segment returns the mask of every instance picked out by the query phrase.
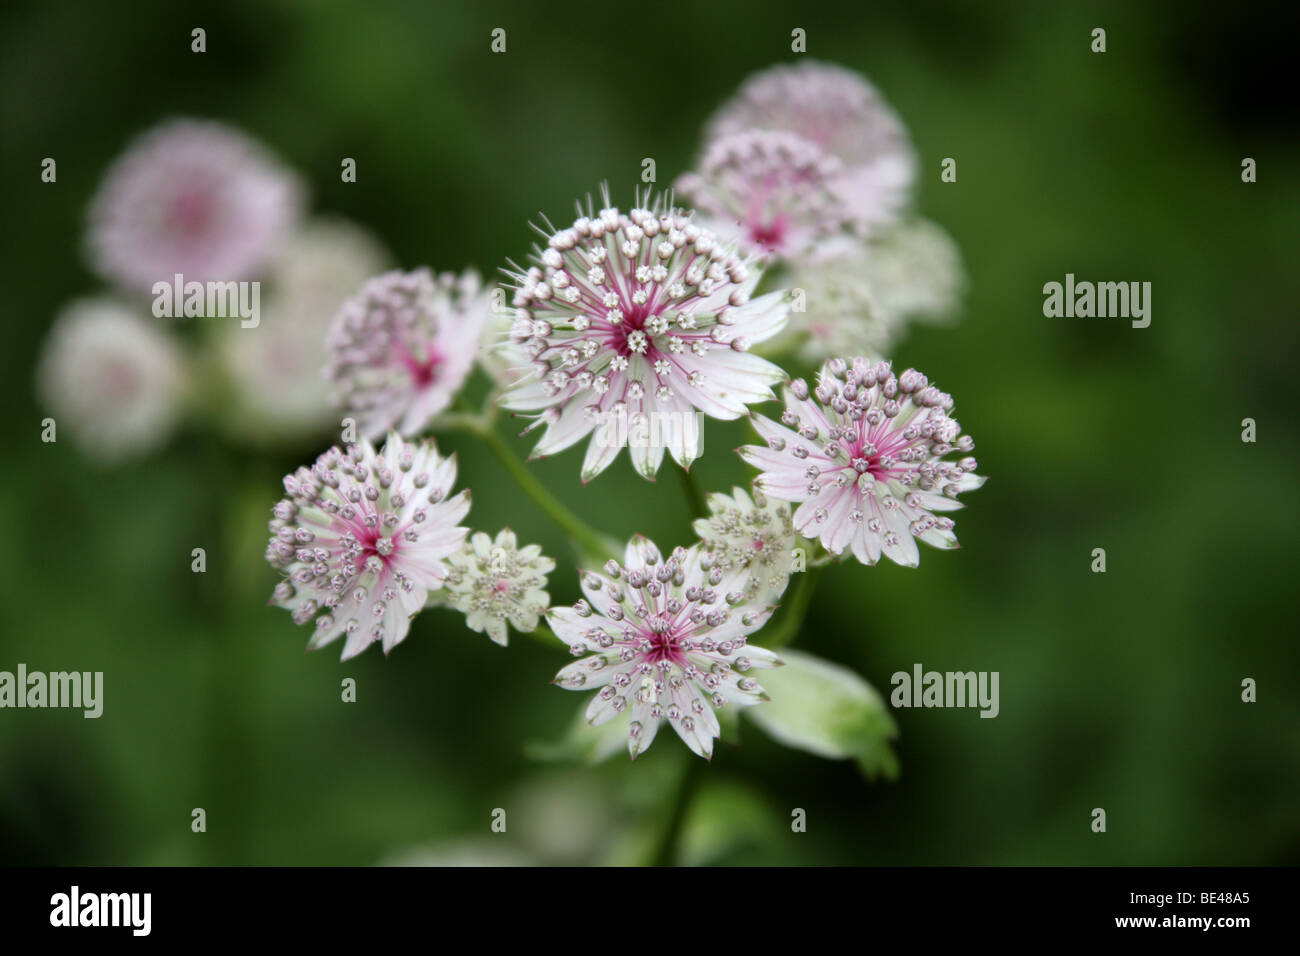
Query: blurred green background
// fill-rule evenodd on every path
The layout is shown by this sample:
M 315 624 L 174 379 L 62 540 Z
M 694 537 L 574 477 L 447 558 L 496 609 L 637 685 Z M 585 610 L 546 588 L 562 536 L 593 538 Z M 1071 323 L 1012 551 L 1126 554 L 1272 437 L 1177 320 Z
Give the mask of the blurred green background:
M 27 864 L 366 864 L 383 860 L 640 861 L 662 827 L 688 752 L 669 734 L 633 766 L 622 755 L 596 768 L 530 758 L 525 745 L 562 737 L 581 700 L 548 684 L 567 656 L 519 636 L 503 651 L 447 610 L 426 611 L 388 661 L 376 650 L 340 666 L 335 648 L 304 656 L 307 633 L 265 602 L 277 577 L 262 559 L 266 522 L 286 471 L 315 457 L 319 443 L 258 453 L 193 428 L 144 461 L 110 470 L 88 464 L 69 441 L 42 445 L 31 370 L 47 326 L 62 302 L 100 287 L 80 257 L 85 203 L 132 134 L 174 114 L 225 118 L 263 140 L 312 182 L 315 210 L 341 213 L 377 231 L 404 266 L 494 269 L 527 253 L 537 212 L 560 218 L 603 180 L 625 204 L 649 155 L 664 185 L 692 163 L 704 118 L 753 71 L 790 58 L 790 29 L 806 29 L 810 55 L 862 70 L 909 125 L 921 159 L 918 208 L 956 237 L 972 282 L 961 324 L 915 330 L 895 355 L 951 392 L 989 482 L 957 517 L 962 551 L 924 551 L 921 568 L 838 566 L 824 576 L 799 647 L 854 668 L 887 694 L 894 670 L 999 670 L 1001 716 L 981 721 L 973 710 L 898 710 L 900 779 L 870 783 L 853 767 L 780 747 L 746 721 L 740 747 L 721 744 L 685 823 L 684 861 L 771 864 L 1239 864 L 1300 862 L 1300 678 L 1293 617 L 1298 449 L 1294 423 L 1300 160 L 1294 92 L 1270 77 L 1291 58 L 1294 13 L 1149 3 L 664 4 L 233 2 L 216 5 L 7 3 L 0 20 L 4 209 L 0 246 L 6 304 L 0 555 L 0 668 L 104 670 L 105 716 L 87 721 L 76 711 L 0 711 L 0 862 Z M 533 467 L 562 498 L 616 536 L 647 531 L 664 546 L 690 542 L 689 515 L 670 470 L 655 485 L 636 478 L 625 456 L 584 491 L 575 450 Z M 472 441 L 448 439 L 474 492 L 473 526 L 493 532 L 507 524 L 560 559 L 550 590 L 557 604 L 578 596 L 571 557 L 554 529 Z M 1152 324 L 1043 318 L 1041 286 L 1069 272 L 1081 278 L 1152 281 Z M 709 423 L 700 483 L 722 491 L 753 476 L 730 450 L 748 439 L 745 425 Z M 58 158 L 58 184 L 39 182 L 42 157 Z M 207 28 L 208 53 L 189 53 L 191 27 Z M 358 159 L 358 183 L 339 182 L 341 157 Z M 507 28 L 508 53 L 489 53 L 490 30 Z M 940 159 L 958 159 L 958 183 L 940 183 Z M 1108 29 L 1108 53 L 1089 52 L 1092 27 Z M 190 549 L 207 548 L 208 573 L 190 573 Z M 358 703 L 340 703 L 341 678 L 357 679 Z M 1091 808 L 1107 809 L 1108 833 L 1090 832 Z M 1258 443 L 1241 443 L 1242 418 L 1258 420 Z M 191 808 L 207 810 L 207 833 L 190 833 Z M 489 832 L 496 807 L 509 811 L 509 833 Z M 1094 547 L 1107 549 L 1108 573 L 1089 572 Z M 1239 701 L 1245 676 L 1259 682 L 1258 703 Z M 1258 160 L 1258 183 L 1240 181 L 1244 156 Z M 789 831 L 794 807 L 807 810 L 807 833 Z

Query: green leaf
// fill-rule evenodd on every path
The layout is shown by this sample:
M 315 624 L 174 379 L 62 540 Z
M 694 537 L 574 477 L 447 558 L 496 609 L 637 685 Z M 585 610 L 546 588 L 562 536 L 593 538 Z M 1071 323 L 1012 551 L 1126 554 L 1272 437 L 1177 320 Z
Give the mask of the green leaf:
M 761 682 L 772 699 L 745 712 L 778 742 L 830 759 L 855 759 L 866 777 L 896 779 L 900 767 L 888 741 L 897 738 L 897 727 L 883 698 L 863 678 L 847 668 L 787 647 L 780 652 L 786 666 L 764 672 Z

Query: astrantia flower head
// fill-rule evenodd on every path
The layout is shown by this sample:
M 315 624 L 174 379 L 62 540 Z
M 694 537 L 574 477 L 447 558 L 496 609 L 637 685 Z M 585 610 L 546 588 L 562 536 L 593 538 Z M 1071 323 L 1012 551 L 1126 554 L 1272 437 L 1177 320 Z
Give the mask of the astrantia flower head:
M 515 533 L 505 528 L 494 540 L 484 533 L 476 532 L 449 561 L 452 569 L 445 585 L 445 596 L 450 605 L 466 615 L 468 628 L 478 632 L 486 632 L 492 640 L 501 645 L 507 645 L 507 624 L 524 633 L 536 630 L 539 616 L 547 610 L 550 602 L 546 587 L 547 575 L 555 568 L 555 562 L 542 554 L 540 546 L 531 544 L 519 549 Z
M 728 706 L 756 704 L 768 698 L 749 671 L 780 664 L 774 653 L 748 644 L 746 639 L 766 622 L 773 609 L 748 600 L 737 587 L 737 575 L 713 564 L 698 547 L 676 550 L 665 559 L 653 543 L 638 535 L 628 543 L 624 564 L 608 561 L 604 573 L 584 572 L 579 576 L 585 598 L 571 608 L 552 608 L 547 615 L 551 628 L 579 660 L 560 670 L 554 683 L 569 690 L 597 690 L 586 711 L 589 722 L 596 727 L 624 713 L 628 718 L 628 747 L 633 758 L 648 749 L 664 719 L 696 754 L 709 758 L 720 729 L 715 710 Z
M 693 223 L 689 214 L 655 203 L 622 213 L 611 207 L 580 215 L 570 228 L 551 230 L 545 250 L 536 250 L 532 268 L 514 271 L 516 317 L 510 339 L 532 359 L 532 369 L 500 401 L 507 410 L 539 413 L 532 426 L 546 429 L 533 454 L 549 456 L 592 434 L 581 473 L 585 482 L 605 469 L 626 443 L 636 469 L 647 478 L 656 474 L 666 448 L 684 468 L 700 455 L 701 435 L 694 412 L 729 420 L 744 414 L 748 405 L 772 397 L 771 386 L 783 377 L 779 368 L 749 352 L 750 346 L 777 333 L 785 322 L 789 304 L 779 291 L 750 300 L 760 270 L 738 258 L 711 233 Z M 607 425 L 615 420 L 646 424 L 647 440 L 612 440 Z
M 769 499 L 757 491 L 752 498 L 741 488 L 734 488 L 731 496 L 719 493 L 711 494 L 708 499 L 710 515 L 695 521 L 693 527 L 709 557 L 723 570 L 742 572 L 745 576 L 744 591 L 749 596 L 766 603 L 777 603 L 787 586 L 794 561 L 794 548 L 799 540 L 794 528 L 790 505 L 784 501 Z
M 838 555 L 850 550 L 859 561 L 874 565 L 882 554 L 899 564 L 916 567 L 920 558 L 915 538 L 942 549 L 958 546 L 951 519 L 933 514 L 959 508 L 958 493 L 980 487 L 985 479 L 975 474 L 976 461 L 972 456 L 953 461 L 948 456 L 973 450 L 973 442 L 949 415 L 954 402 L 913 368 L 896 377 L 887 363 L 857 358 L 850 363 L 834 358 L 823 367 L 813 396 L 803 380 L 795 380 L 785 392 L 785 408 L 780 424 L 757 414 L 751 419 L 768 446 L 746 446 L 739 451 L 744 459 L 762 471 L 754 483 L 770 496 L 801 503 L 793 516 L 796 529 Z
M 447 559 L 459 549 L 469 530 L 458 525 L 470 508 L 469 491 L 450 496 L 457 472 L 454 458 L 441 458 L 432 442 L 412 443 L 391 432 L 380 453 L 367 440 L 341 451 L 332 447 L 309 469 L 304 467 L 283 479 L 288 496 L 275 506 L 266 558 L 287 576 L 275 589 L 272 602 L 291 610 L 296 624 L 316 620 L 309 648 L 317 649 L 345 635 L 342 660 L 352 658 L 373 643 L 380 643 L 386 654 L 406 637 L 410 618 L 425 605 L 430 590 L 441 587 L 448 574 Z
M 427 268 L 407 273 L 393 271 L 366 281 L 358 294 L 343 304 L 326 340 L 330 356 L 327 374 L 334 385 L 336 402 L 356 416 L 362 433 L 372 438 L 392 428 L 407 436 L 423 428 L 435 414 L 445 410 L 470 374 L 489 313 L 488 296 L 477 273 L 470 269 L 458 276 L 447 272 L 435 277 Z
M 915 159 L 904 126 L 876 89 L 859 74 L 837 65 L 801 58 L 798 63 L 773 66 L 748 78 L 737 94 L 712 117 L 706 129 L 710 140 L 749 130 L 782 130 L 797 134 L 840 160 L 845 167 L 846 191 L 854 215 L 871 223 L 891 220 L 906 202 L 915 173 Z
M 841 191 L 842 163 L 815 144 L 795 134 L 781 131 L 748 131 L 723 137 L 710 143 L 697 171 L 679 177 L 676 190 L 695 206 L 699 220 L 724 238 L 736 238 L 742 251 L 788 260 L 808 254 L 816 245 L 854 223 Z
M 242 280 L 254 277 L 294 223 L 302 206 L 303 188 L 295 175 L 267 154 L 261 146 L 237 130 L 216 122 L 173 120 L 149 131 L 113 164 L 91 205 L 88 245 L 92 264 L 104 277 L 135 290 L 147 290 L 160 281 L 172 282 L 175 274 L 183 274 L 185 281 Z
M 50 331 L 37 370 L 37 389 L 59 427 L 66 427 L 79 447 L 88 455 L 109 463 L 144 452 L 162 442 L 174 427 L 182 404 L 185 370 L 182 355 L 170 338 L 153 321 L 110 299 L 90 299 L 73 302 L 59 315 Z

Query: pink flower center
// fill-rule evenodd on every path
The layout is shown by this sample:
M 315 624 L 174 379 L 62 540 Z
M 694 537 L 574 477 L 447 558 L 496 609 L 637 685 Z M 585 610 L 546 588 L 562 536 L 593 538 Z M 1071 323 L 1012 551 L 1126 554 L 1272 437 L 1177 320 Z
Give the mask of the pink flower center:
M 904 437 L 901 431 L 895 430 L 888 419 L 875 429 L 869 429 L 864 418 L 859 437 L 841 442 L 849 454 L 850 463 L 863 459 L 867 462 L 865 472 L 877 480 L 883 480 L 907 471 L 907 467 L 896 463 L 887 467 L 881 460 L 885 457 L 896 458 L 899 453 L 916 443 Z
M 99 371 L 99 391 L 106 400 L 119 402 L 128 399 L 137 391 L 138 379 L 135 367 L 127 362 L 119 360 L 109 360 Z
M 209 194 L 201 189 L 190 187 L 181 191 L 174 199 L 169 210 L 168 221 L 171 228 L 176 232 L 188 237 L 199 235 L 206 231 L 213 218 L 213 206 Z
M 371 556 L 377 556 L 386 568 L 391 565 L 397 546 L 397 537 L 384 534 L 378 529 L 369 527 L 363 523 L 356 523 L 350 528 L 360 546 L 360 550 L 355 559 L 355 567 L 358 572 L 362 571 Z
M 641 332 L 646 335 L 646 345 L 643 352 L 648 358 L 654 350 L 652 342 L 644 330 L 646 321 L 651 316 L 651 309 L 642 303 L 620 306 L 623 311 L 622 320 L 616 325 L 611 325 L 609 345 L 617 354 L 627 357 L 634 353 L 628 338 L 635 332 Z
M 402 361 L 410 375 L 413 383 L 418 388 L 423 389 L 433 384 L 437 377 L 437 371 L 445 359 L 439 352 L 431 349 L 427 357 L 421 361 L 409 353 L 402 356 Z
M 756 244 L 768 249 L 778 249 L 784 242 L 789 217 L 780 214 L 767 222 L 751 222 L 749 229 L 751 240 Z
M 652 630 L 645 634 L 646 639 L 650 642 L 651 646 L 644 656 L 644 661 L 655 665 L 665 660 L 676 663 L 684 667 L 687 664 L 675 623 L 666 615 L 662 615 L 660 619 L 668 626 L 667 630 L 661 632 Z
M 756 190 L 748 205 L 746 220 L 750 239 L 756 244 L 766 249 L 777 250 L 783 245 L 787 237 L 789 222 L 788 214 L 773 207 L 772 200 L 778 188 L 778 182 L 768 182 Z

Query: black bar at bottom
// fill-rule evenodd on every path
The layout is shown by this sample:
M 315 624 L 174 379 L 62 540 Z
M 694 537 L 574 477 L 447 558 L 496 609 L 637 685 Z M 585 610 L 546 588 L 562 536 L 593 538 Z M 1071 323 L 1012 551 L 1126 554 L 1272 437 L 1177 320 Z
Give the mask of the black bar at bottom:
M 759 940 L 778 927 L 821 937 L 832 924 L 868 946 L 877 933 L 919 932 L 927 943 L 942 939 L 1021 940 L 1091 937 L 1185 940 L 1201 938 L 1229 943 L 1262 930 L 1271 936 L 1285 931 L 1296 908 L 1297 870 L 1262 868 L 951 868 L 655 870 L 461 870 L 453 873 L 401 868 L 58 868 L 4 870 L 0 875 L 0 919 L 6 939 L 74 937 L 81 943 L 135 939 L 232 941 L 283 935 L 297 943 L 336 946 L 351 938 L 370 943 L 401 933 L 423 938 L 455 928 L 468 947 L 477 939 L 496 948 L 507 937 L 551 943 L 570 937 L 581 945 L 601 945 L 676 929 L 684 942 L 734 933 Z M 628 921 L 644 921 L 644 930 L 633 930 Z

